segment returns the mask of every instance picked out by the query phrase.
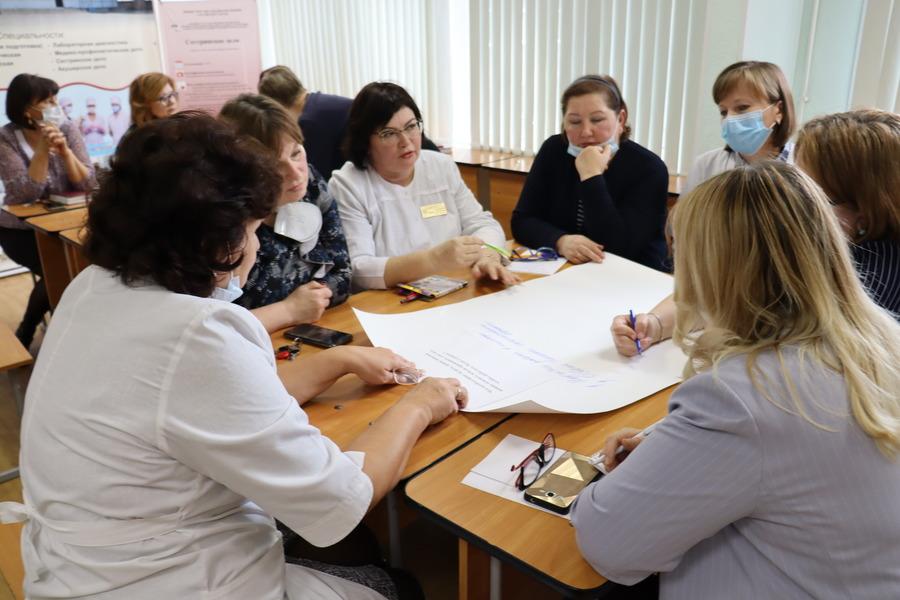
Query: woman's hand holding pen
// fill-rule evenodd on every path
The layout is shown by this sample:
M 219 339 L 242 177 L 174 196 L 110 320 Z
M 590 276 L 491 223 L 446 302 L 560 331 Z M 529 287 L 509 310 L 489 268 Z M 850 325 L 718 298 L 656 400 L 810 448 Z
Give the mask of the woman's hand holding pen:
M 641 349 L 645 351 L 652 345 L 660 341 L 662 334 L 662 327 L 660 319 L 654 313 L 641 313 L 635 316 L 635 323 L 633 328 L 629 315 L 623 314 L 615 317 L 610 329 L 614 343 L 619 354 L 628 357 L 634 356 L 638 353 L 636 341 L 640 342 Z
M 604 444 L 603 451 L 603 464 L 608 474 L 626 459 L 629 453 L 633 451 L 645 438 L 645 434 L 642 430 L 635 428 L 623 428 L 608 437 Z

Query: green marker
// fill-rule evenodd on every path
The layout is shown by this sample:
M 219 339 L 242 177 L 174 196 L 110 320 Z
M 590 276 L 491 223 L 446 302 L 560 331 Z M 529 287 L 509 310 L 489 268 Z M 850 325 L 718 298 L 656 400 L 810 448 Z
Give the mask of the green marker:
M 486 242 L 483 242 L 483 246 L 492 250 L 493 250 L 502 256 L 508 259 L 512 256 L 510 252 L 504 249 Z

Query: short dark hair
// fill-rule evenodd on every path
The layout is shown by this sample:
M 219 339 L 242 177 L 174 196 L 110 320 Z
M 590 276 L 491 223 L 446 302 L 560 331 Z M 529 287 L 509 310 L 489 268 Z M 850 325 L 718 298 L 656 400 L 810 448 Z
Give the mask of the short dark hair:
M 28 107 L 33 104 L 40 102 L 58 94 L 59 88 L 58 84 L 52 80 L 32 74 L 23 73 L 14 77 L 9 85 L 6 98 L 6 115 L 11 122 L 17 126 L 25 128 L 33 128 L 25 114 Z
M 561 110 L 564 117 L 569 102 L 572 98 L 589 94 L 600 94 L 609 108 L 617 114 L 621 111 L 625 110 L 625 124 L 619 140 L 628 140 L 632 129 L 628 123 L 629 112 L 617 82 L 609 75 L 585 75 L 572 82 L 565 90 L 561 98 Z
M 387 124 L 397 111 L 405 107 L 410 108 L 418 121 L 422 120 L 421 113 L 414 100 L 404 88 L 396 84 L 387 82 L 372 82 L 363 87 L 353 101 L 350 110 L 342 151 L 357 168 L 366 169 L 370 143 L 370 136 Z
M 244 242 L 247 221 L 264 218 L 270 214 L 281 192 L 281 178 L 276 165 L 254 140 L 240 137 L 225 124 L 204 113 L 184 112 L 168 118 L 151 121 L 122 138 L 108 171 L 101 176 L 100 186 L 88 208 L 86 255 L 92 263 L 115 272 L 128 286 L 152 281 L 173 292 L 209 297 L 213 290 L 217 273 L 232 271 L 239 265 L 242 257 L 232 261 L 229 256 Z

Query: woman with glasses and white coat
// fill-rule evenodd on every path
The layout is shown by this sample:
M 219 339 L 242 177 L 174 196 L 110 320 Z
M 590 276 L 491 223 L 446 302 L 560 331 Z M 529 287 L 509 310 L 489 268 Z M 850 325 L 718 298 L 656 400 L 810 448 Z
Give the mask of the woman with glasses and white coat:
M 508 285 L 518 283 L 519 279 L 503 266 L 501 256 L 484 245 L 502 246 L 506 241 L 502 228 L 489 212 L 484 210 L 464 183 L 452 158 L 437 152 L 421 152 L 422 118 L 418 107 L 404 88 L 392 83 L 374 82 L 365 86 L 355 98 L 350 113 L 344 151 L 350 160 L 332 176 L 329 186 L 337 201 L 351 258 L 354 288 L 359 289 L 384 289 L 442 271 L 469 267 L 474 277 L 496 280 Z

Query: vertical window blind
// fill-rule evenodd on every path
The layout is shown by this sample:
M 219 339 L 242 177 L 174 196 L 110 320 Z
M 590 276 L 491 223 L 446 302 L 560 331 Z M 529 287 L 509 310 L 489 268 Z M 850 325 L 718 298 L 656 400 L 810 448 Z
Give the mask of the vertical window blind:
M 661 155 L 672 173 L 686 171 L 694 157 L 686 134 L 696 123 L 696 115 L 686 108 L 691 97 L 698 93 L 699 69 L 703 27 L 702 0 L 471 0 L 472 138 L 475 147 L 530 154 L 536 152 L 545 138 L 561 129 L 560 95 L 567 85 L 582 74 L 610 74 L 618 81 L 628 108 L 633 140 Z
M 445 5 L 433 0 L 331 0 L 327 2 L 312 0 L 273 0 L 270 4 L 277 60 L 294 71 L 308 90 L 354 97 L 364 84 L 377 80 L 390 81 L 400 84 L 412 95 L 423 114 L 427 135 L 436 139 L 450 139 L 450 107 L 446 79 L 441 74 L 449 71 Z

